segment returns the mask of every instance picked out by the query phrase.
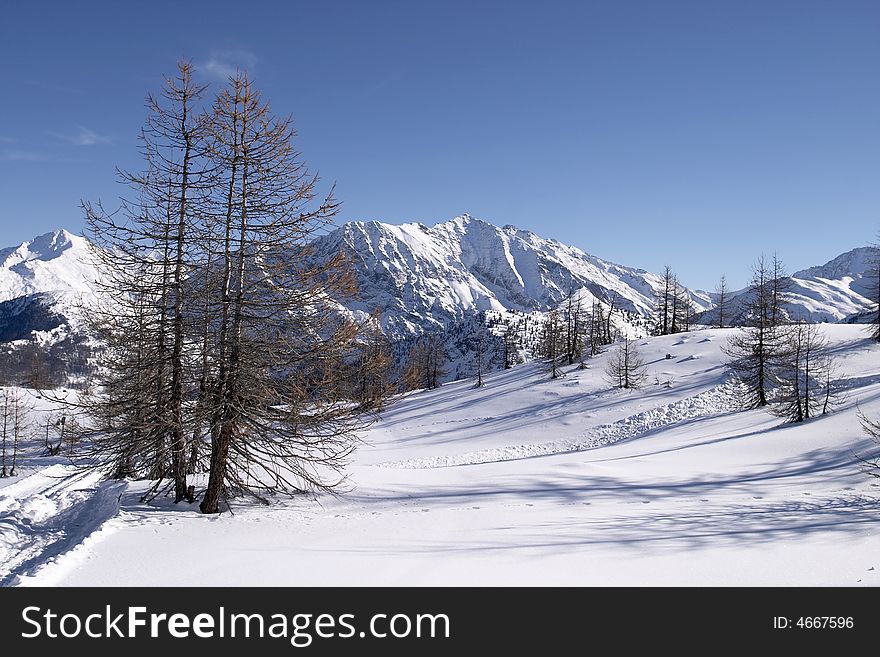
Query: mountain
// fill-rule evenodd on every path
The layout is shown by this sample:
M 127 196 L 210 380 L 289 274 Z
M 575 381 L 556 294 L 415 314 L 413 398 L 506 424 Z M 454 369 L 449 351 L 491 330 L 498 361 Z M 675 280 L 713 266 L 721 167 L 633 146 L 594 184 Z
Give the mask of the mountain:
M 0 249 L 0 340 L 27 338 L 32 330 L 49 331 L 66 322 L 77 324 L 76 306 L 84 300 L 95 297 L 95 281 L 99 280 L 99 269 L 92 261 L 88 240 L 61 229 L 37 237 L 13 247 Z
M 655 294 L 663 280 L 652 272 L 605 261 L 580 249 L 509 225 L 501 227 L 464 215 L 429 228 L 419 223 L 392 225 L 373 221 L 347 223 L 313 241 L 313 258 L 318 262 L 344 251 L 353 263 L 360 291 L 359 299 L 348 304 L 348 311 L 361 318 L 378 307 L 382 313 L 383 329 L 392 340 L 412 339 L 427 331 L 467 332 L 476 312 L 483 311 L 497 319 L 516 313 L 536 314 L 539 327 L 541 314 L 558 307 L 573 293 L 587 310 L 595 299 L 614 304 L 620 324 L 640 332 L 653 314 Z M 95 281 L 100 279 L 100 270 L 92 261 L 88 240 L 61 229 L 10 248 L 0 249 L 0 342 L 50 335 L 78 329 L 76 307 L 98 297 Z M 791 298 L 786 307 L 791 317 L 833 322 L 862 317 L 870 311 L 871 264 L 880 253 L 874 247 L 861 247 L 840 255 L 825 264 L 798 271 L 791 276 Z M 715 318 L 715 295 L 691 290 L 690 296 L 702 322 L 711 323 Z M 746 290 L 732 293 L 726 313 L 730 318 L 741 312 Z
M 873 310 L 871 286 L 876 286 L 871 273 L 880 256 L 880 250 L 876 247 L 859 247 L 840 255 L 824 264 L 797 271 L 788 278 L 788 299 L 782 306 L 792 319 L 819 322 L 863 321 Z M 737 324 L 742 321 L 748 292 L 747 288 L 731 293 L 725 315 L 725 323 Z M 699 317 L 700 322 L 710 324 L 717 322 L 717 309 L 710 309 Z M 711 295 L 713 302 L 717 303 L 717 295 Z
M 808 268 L 794 273 L 791 278 L 791 299 L 788 305 L 790 315 L 796 319 L 835 322 L 870 311 L 873 307 L 871 288 L 877 286 L 871 274 L 880 256 L 880 250 L 876 247 L 859 247 L 843 254 L 820 266 Z
M 383 315 L 383 330 L 393 338 L 403 338 L 426 331 L 445 329 L 477 311 L 545 312 L 560 306 L 570 293 L 576 293 L 588 309 L 595 298 L 640 319 L 652 315 L 655 293 L 663 282 L 657 274 L 604 261 L 581 250 L 509 225 L 499 227 L 465 215 L 429 228 L 417 223 L 394 225 L 375 222 L 351 222 L 314 241 L 316 260 L 323 260 L 342 250 L 353 261 L 360 289 L 360 299 L 350 309 L 364 314 L 380 307 Z M 690 293 L 696 309 L 705 310 L 712 305 L 707 295 Z

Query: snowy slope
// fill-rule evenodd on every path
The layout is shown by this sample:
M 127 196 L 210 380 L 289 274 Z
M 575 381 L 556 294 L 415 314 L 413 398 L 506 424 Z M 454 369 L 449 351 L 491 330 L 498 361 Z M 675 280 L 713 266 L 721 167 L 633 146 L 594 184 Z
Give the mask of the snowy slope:
M 392 405 L 367 435 L 351 467 L 351 490 L 338 497 L 279 499 L 266 507 L 239 501 L 232 516 L 202 517 L 191 507 L 137 501 L 144 484 L 131 482 L 125 490 L 103 488 L 91 481 L 76 482 L 56 464 L 0 491 L 7 541 L 6 582 L 27 585 L 207 585 L 880 585 L 880 526 L 875 519 L 880 486 L 860 471 L 853 455 L 877 453 L 858 425 L 857 407 L 874 418 L 880 416 L 880 378 L 876 370 L 877 348 L 856 325 L 824 325 L 847 397 L 836 413 L 794 427 L 763 411 L 740 411 L 730 406 L 728 372 L 721 348 L 732 330 L 713 330 L 641 340 L 638 345 L 649 366 L 649 385 L 639 393 L 611 389 L 601 373 L 607 354 L 555 381 L 537 363 L 490 375 L 483 389 L 464 381 L 409 395 Z M 62 533 L 59 513 L 76 521 Z M 45 484 L 52 475 L 59 478 L 50 490 Z
M 822 266 L 813 267 L 794 273 L 791 278 L 792 284 L 789 312 L 793 318 L 815 321 L 839 321 L 851 315 L 859 314 L 872 308 L 871 295 L 871 287 L 877 285 L 871 278 L 871 272 L 876 266 L 880 252 L 876 247 L 861 247 L 840 255 Z
M 315 241 L 316 258 L 324 259 L 342 250 L 350 256 L 356 269 L 361 297 L 352 309 L 368 313 L 378 307 L 383 311 L 383 327 L 393 337 L 398 338 L 447 327 L 476 311 L 546 311 L 559 306 L 570 293 L 580 291 L 587 308 L 594 297 L 609 304 L 612 300 L 617 308 L 646 318 L 653 312 L 655 290 L 659 289 L 662 279 L 649 272 L 604 261 L 581 250 L 512 226 L 498 227 L 466 215 L 429 228 L 421 224 L 390 225 L 377 222 L 352 222 Z M 700 311 L 711 305 L 706 298 L 691 294 L 696 306 Z

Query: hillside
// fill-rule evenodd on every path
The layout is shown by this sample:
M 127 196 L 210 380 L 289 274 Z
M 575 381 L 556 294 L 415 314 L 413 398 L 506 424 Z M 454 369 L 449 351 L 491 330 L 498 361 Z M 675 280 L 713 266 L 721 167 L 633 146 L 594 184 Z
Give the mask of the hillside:
M 0 576 L 8 584 L 37 585 L 529 585 L 880 585 L 880 527 L 876 521 L 879 486 L 857 468 L 853 455 L 877 453 L 860 428 L 857 411 L 880 417 L 880 380 L 876 373 L 877 348 L 858 326 L 823 326 L 838 360 L 838 385 L 847 395 L 837 412 L 801 425 L 785 425 L 765 411 L 739 411 L 732 402 L 729 375 L 721 349 L 731 329 L 645 339 L 638 342 L 649 368 L 649 386 L 637 393 L 610 389 L 602 373 L 605 355 L 553 382 L 537 362 L 491 375 L 481 390 L 464 381 L 409 395 L 388 408 L 354 456 L 348 492 L 338 497 L 276 499 L 268 508 L 239 499 L 232 514 L 204 517 L 191 507 L 137 501 L 146 484 L 104 482 L 75 472 L 61 460 L 28 455 L 19 480 L 0 480 L 0 510 L 4 525 Z

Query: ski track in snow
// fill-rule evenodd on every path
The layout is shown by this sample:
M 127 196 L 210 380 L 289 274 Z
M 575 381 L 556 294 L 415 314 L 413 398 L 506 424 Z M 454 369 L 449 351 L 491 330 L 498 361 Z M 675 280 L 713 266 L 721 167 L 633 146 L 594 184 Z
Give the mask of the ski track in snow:
M 56 464 L 43 469 L 0 490 L 0 586 L 16 585 L 20 577 L 32 575 L 41 568 L 76 547 L 118 512 L 120 496 L 127 486 L 126 482 L 102 481 L 100 472 L 82 472 L 70 465 Z
M 656 430 L 686 421 L 712 417 L 728 413 L 739 408 L 738 384 L 725 383 L 702 393 L 629 416 L 608 424 L 599 425 L 590 429 L 579 438 L 558 440 L 534 444 L 524 444 L 485 449 L 453 455 L 441 455 L 378 463 L 377 467 L 409 469 L 427 469 L 517 460 L 587 450 L 642 436 Z

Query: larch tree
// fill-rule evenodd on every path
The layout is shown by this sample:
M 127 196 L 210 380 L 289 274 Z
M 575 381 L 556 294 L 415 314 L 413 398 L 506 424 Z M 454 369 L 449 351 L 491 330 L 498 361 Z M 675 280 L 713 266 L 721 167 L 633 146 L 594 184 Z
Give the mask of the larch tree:
M 559 362 L 560 356 L 564 350 L 564 332 L 558 310 L 550 310 L 544 323 L 541 347 L 541 353 L 550 365 L 551 378 L 555 379 L 560 376 Z
M 275 116 L 245 73 L 237 73 L 217 98 L 210 123 L 212 163 L 221 181 L 210 198 L 212 216 L 218 224 L 206 235 L 218 257 L 219 285 L 211 289 L 210 322 L 216 328 L 216 382 L 210 396 L 211 440 L 209 481 L 199 508 L 205 513 L 217 513 L 229 491 L 260 496 L 266 492 L 333 489 L 343 480 L 338 476 L 354 446 L 355 431 L 363 423 L 359 408 L 345 396 L 342 381 L 346 374 L 340 364 L 355 357 L 359 328 L 338 315 L 337 302 L 355 293 L 355 282 L 342 255 L 316 267 L 310 263 L 310 240 L 330 223 L 339 208 L 332 192 L 318 196 L 318 175 L 311 174 L 292 144 L 296 134 L 289 118 Z
M 173 480 L 175 501 L 193 499 L 186 480 L 187 452 L 184 411 L 187 321 L 194 224 L 198 224 L 202 201 L 213 183 L 207 151 L 207 121 L 199 107 L 206 87 L 194 83 L 191 63 L 179 62 L 176 77 L 166 78 L 160 95 L 147 97 L 148 117 L 139 137 L 145 166 L 141 172 L 119 171 L 120 180 L 132 190 L 136 198 L 124 200 L 119 212 L 107 213 L 100 204 L 82 203 L 94 255 L 108 276 L 99 283 L 110 303 L 86 309 L 95 333 L 105 341 L 107 354 L 101 376 L 101 390 L 114 389 L 115 411 L 107 410 L 105 399 L 92 399 L 93 405 L 104 406 L 114 421 L 104 426 L 101 437 L 90 444 L 118 471 L 141 475 L 145 467 L 157 481 L 167 476 Z
M 11 444 L 11 439 L 12 411 L 10 403 L 10 388 L 3 388 L 0 398 L 0 441 L 2 441 L 2 446 L 0 446 L 0 477 L 6 478 L 9 474 L 7 455 L 7 446 Z
M 752 277 L 748 291 L 745 309 L 744 328 L 730 339 L 724 349 L 731 358 L 731 364 L 744 386 L 745 393 L 743 403 L 746 408 L 766 407 L 770 403 L 769 394 L 774 384 L 774 367 L 785 346 L 784 334 L 780 322 L 784 316 L 781 306 L 785 299 L 783 285 L 773 274 L 778 271 L 776 265 L 771 269 L 763 256 L 753 266 Z
M 510 369 L 517 363 L 517 352 L 519 344 L 519 332 L 516 327 L 508 320 L 505 326 L 504 332 L 502 336 L 502 345 L 504 369 Z
M 717 328 L 725 328 L 725 321 L 728 302 L 730 293 L 725 275 L 722 275 L 716 288 L 718 316 Z
M 818 414 L 828 412 L 832 395 L 831 378 L 832 361 L 827 349 L 827 341 L 816 324 L 800 321 L 785 327 L 784 344 L 777 358 L 776 377 L 778 384 L 778 389 L 774 399 L 774 412 L 789 422 L 796 423 L 809 419 Z
M 565 335 L 565 357 L 569 365 L 574 364 L 575 360 L 580 359 L 583 351 L 584 325 L 584 314 L 582 308 L 581 295 L 573 291 L 567 296 L 564 313 Z
M 657 314 L 656 325 L 656 333 L 659 335 L 666 335 L 670 333 L 670 317 L 671 305 L 670 301 L 673 293 L 673 283 L 675 276 L 670 266 L 666 265 L 662 277 L 662 284 L 656 293 L 656 310 Z
M 366 404 L 352 387 L 353 365 L 368 350 L 371 367 L 377 368 L 374 329 L 351 321 L 339 308 L 357 291 L 348 260 L 341 254 L 318 262 L 309 243 L 329 226 L 339 207 L 332 190 L 319 195 L 317 175 L 310 172 L 293 145 L 296 135 L 289 118 L 275 116 L 245 74 L 234 75 L 209 108 L 200 103 L 204 88 L 193 83 L 189 64 L 184 62 L 166 83 L 160 99 L 148 98 L 149 116 L 140 140 L 146 166 L 140 174 L 119 173 L 134 194 L 116 213 L 83 203 L 96 257 L 106 277 L 100 283 L 104 301 L 89 309 L 92 329 L 102 345 L 94 390 L 73 406 L 91 420 L 79 424 L 75 438 L 88 437 L 87 459 L 113 476 L 156 480 L 147 497 L 161 490 L 162 481 L 170 478 L 176 501 L 197 497 L 188 475 L 208 471 L 200 506 L 203 513 L 218 513 L 222 501 L 239 494 L 264 499 L 266 494 L 331 489 L 342 483 L 344 466 L 361 430 L 380 407 L 384 388 L 371 385 Z
M 610 355 L 605 372 L 608 379 L 615 386 L 622 389 L 637 389 L 643 386 L 647 376 L 647 367 L 640 355 L 635 340 L 624 338 Z
M 381 411 L 391 389 L 391 372 L 393 364 L 393 358 L 388 340 L 381 330 L 380 312 L 377 308 L 370 316 L 361 332 L 361 336 L 358 340 L 357 355 L 354 364 L 354 396 L 365 410 Z
M 472 348 L 474 361 L 475 387 L 482 387 L 484 384 L 484 375 L 488 367 L 487 358 L 490 346 L 490 335 L 486 324 L 484 312 L 478 312 L 475 318 L 476 323 L 475 330 L 475 334 L 472 341 Z
M 783 305 L 788 301 L 791 284 L 791 280 L 787 275 L 783 262 L 776 252 L 774 252 L 771 263 L 770 278 L 769 282 L 770 288 L 770 304 L 769 321 L 771 326 L 776 327 L 784 324 L 789 320 Z
M 446 357 L 442 339 L 438 333 L 429 333 L 420 337 L 408 350 L 404 364 L 401 378 L 403 390 L 426 389 L 433 389 L 439 386 L 441 378 L 446 375 L 445 365 Z

